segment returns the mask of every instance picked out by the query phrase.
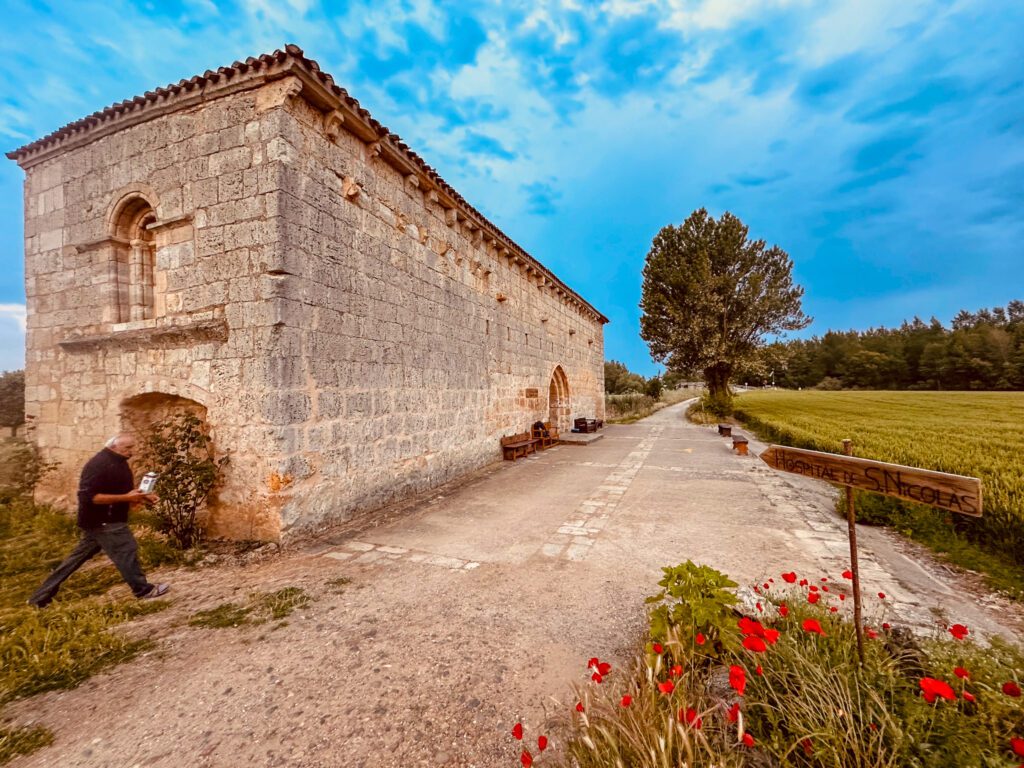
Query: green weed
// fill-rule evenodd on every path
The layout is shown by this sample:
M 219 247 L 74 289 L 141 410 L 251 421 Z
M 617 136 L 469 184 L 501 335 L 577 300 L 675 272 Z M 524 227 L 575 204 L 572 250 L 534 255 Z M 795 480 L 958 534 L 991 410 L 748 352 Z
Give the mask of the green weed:
M 245 605 L 234 603 L 225 603 L 214 608 L 196 612 L 189 620 L 188 625 L 207 628 L 225 628 L 246 625 L 257 625 L 284 619 L 296 609 L 305 606 L 310 602 L 310 598 L 301 588 L 287 587 L 272 593 L 255 592 L 250 594 Z
M 53 743 L 54 737 L 51 731 L 44 727 L 29 727 L 25 728 L 0 728 L 0 764 L 4 764 L 18 756 L 30 754 Z

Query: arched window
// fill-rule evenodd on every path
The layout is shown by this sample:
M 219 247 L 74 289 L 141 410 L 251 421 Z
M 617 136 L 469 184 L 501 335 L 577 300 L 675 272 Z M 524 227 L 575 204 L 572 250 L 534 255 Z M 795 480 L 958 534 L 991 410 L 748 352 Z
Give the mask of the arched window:
M 157 220 L 151 203 L 141 196 L 135 195 L 122 200 L 117 207 L 112 222 L 115 249 L 118 309 L 118 318 L 120 322 L 150 319 L 154 317 L 154 294 L 155 238 L 148 226 Z

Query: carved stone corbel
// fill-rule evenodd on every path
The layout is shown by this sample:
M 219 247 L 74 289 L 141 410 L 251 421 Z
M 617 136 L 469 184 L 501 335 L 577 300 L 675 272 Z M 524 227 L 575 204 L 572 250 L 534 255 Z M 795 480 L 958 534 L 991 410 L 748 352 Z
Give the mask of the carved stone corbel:
M 367 145 L 367 149 L 370 157 L 375 158 L 380 156 L 382 148 L 380 142 L 373 142 Z
M 362 191 L 361 185 L 352 176 L 346 176 L 342 181 L 342 193 L 345 199 L 355 203 L 358 199 Z
M 446 224 L 450 227 L 454 227 L 457 223 L 459 219 L 459 215 L 457 210 L 453 208 L 446 210 L 445 214 L 445 218 Z
M 324 115 L 324 131 L 329 140 L 336 142 L 341 133 L 345 119 L 340 110 L 335 110 Z

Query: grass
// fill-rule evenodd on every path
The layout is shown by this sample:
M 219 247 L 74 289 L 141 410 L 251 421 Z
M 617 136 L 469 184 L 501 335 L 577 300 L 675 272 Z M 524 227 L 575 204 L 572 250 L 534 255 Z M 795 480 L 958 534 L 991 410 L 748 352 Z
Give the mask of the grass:
M 45 691 L 74 687 L 98 671 L 131 658 L 150 646 L 149 641 L 130 638 L 114 628 L 139 616 L 164 609 L 166 601 L 135 601 L 113 566 L 99 556 L 65 582 L 56 600 L 43 611 L 26 605 L 26 600 L 51 570 L 75 545 L 79 534 L 73 518 L 52 508 L 37 506 L 23 499 L 8 499 L 0 503 L 0 704 Z M 144 526 L 136 530 L 144 569 L 186 561 L 191 556 L 173 549 L 164 538 Z M 53 739 L 40 729 L 7 729 L 0 736 L 0 755 L 24 754 L 47 744 Z
M 257 625 L 272 621 L 280 621 L 286 618 L 297 608 L 303 607 L 310 602 L 310 598 L 301 588 L 287 587 L 271 593 L 252 592 L 249 596 L 247 602 L 243 605 L 231 602 L 225 603 L 210 609 L 199 611 L 192 615 L 188 622 L 190 626 L 209 628 L 228 628 L 246 625 Z
M 28 727 L 24 728 L 0 728 L 0 765 L 8 762 L 18 756 L 29 754 L 53 743 L 54 739 L 53 733 L 44 727 Z
M 1024 447 L 1024 393 L 761 391 L 738 396 L 735 415 L 767 441 L 839 453 L 843 437 L 853 438 L 855 455 L 895 463 L 978 477 L 983 483 L 984 517 L 977 519 L 937 511 L 929 507 L 857 491 L 858 521 L 889 525 L 943 555 L 950 563 L 983 573 L 991 587 L 1024 600 L 1024 463 L 1019 460 Z

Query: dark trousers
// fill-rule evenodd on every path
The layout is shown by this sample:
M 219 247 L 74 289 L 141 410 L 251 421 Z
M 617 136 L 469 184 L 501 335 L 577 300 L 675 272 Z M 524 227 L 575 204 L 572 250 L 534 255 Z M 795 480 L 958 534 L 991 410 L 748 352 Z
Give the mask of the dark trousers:
M 30 603 L 39 607 L 49 604 L 57 593 L 62 583 L 86 562 L 101 551 L 110 558 L 136 597 L 141 597 L 149 593 L 153 587 L 146 579 L 137 557 L 137 543 L 127 523 L 108 523 L 96 528 L 82 529 L 79 543 L 66 559 L 57 566 L 30 599 Z

